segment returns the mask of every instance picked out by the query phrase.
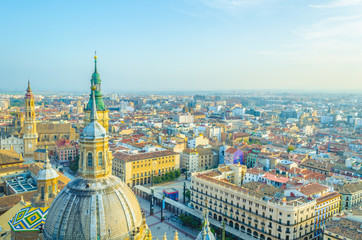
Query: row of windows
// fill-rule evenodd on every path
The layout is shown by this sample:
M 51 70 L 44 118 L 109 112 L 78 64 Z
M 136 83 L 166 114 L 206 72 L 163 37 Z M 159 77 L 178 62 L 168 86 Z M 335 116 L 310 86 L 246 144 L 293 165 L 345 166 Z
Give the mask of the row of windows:
M 220 209 L 220 211 L 224 211 L 225 209 L 225 215 L 227 211 L 230 211 L 232 213 L 235 211 L 237 213 L 239 212 L 238 209 L 234 210 L 235 209 L 231 206 L 228 206 L 228 205 L 224 203 L 224 205 L 220 201 L 218 204 L 217 200 L 214 200 L 214 202 L 211 200 L 208 201 L 210 202 L 208 203 L 216 205 L 215 209 L 216 211 L 218 206 Z M 255 212 L 253 212 L 252 208 L 246 209 L 245 205 L 239 206 L 239 203 L 237 203 L 236 207 L 249 212 L 267 219 L 266 213 L 265 211 L 259 212 L 259 210 L 255 210 Z M 195 198 L 193 198 L 197 203 L 198 201 L 198 194 L 195 194 Z M 291 224 L 290 220 L 288 220 L 287 219 L 286 224 L 289 225 Z M 273 216 L 271 214 L 269 217 L 269 220 L 272 220 Z M 305 220 L 308 220 L 309 215 L 306 215 Z M 300 219 L 300 221 L 301 223 L 304 219 L 302 216 Z M 269 212 L 273 212 L 273 209 L 269 208 Z M 280 212 L 279 211 L 279 216 L 283 216 L 284 215 Z M 200 200 L 204 200 L 201 194 Z M 286 216 L 289 218 L 292 216 L 289 214 Z M 294 224 L 297 224 L 297 220 L 294 220 Z M 283 220 L 279 219 L 279 223 L 282 223 L 282 221 Z M 231 201 L 231 205 L 233 205 L 233 201 Z M 310 216 L 313 217 L 313 214 Z M 211 204 L 211 208 L 212 210 L 212 206 Z
M 87 155 L 87 160 L 86 158 L 87 163 L 86 161 L 88 167 L 92 167 L 94 166 L 93 164 L 94 160 L 93 157 L 93 153 L 89 152 Z M 103 164 L 103 154 L 102 152 L 98 152 L 98 166 L 102 166 Z M 83 154 L 81 154 L 80 157 L 81 161 L 81 165 L 83 165 Z
M 144 176 L 149 176 L 151 175 L 151 171 L 145 171 L 143 174 L 143 172 L 135 174 L 133 174 L 133 178 L 137 177 L 135 176 L 139 177 L 141 176 L 142 178 L 144 174 Z M 174 170 L 174 167 L 169 167 L 168 169 L 166 168 L 158 169 L 158 174 L 164 173 L 168 171 Z M 157 170 L 156 173 L 157 175 Z
M 271 221 L 266 227 L 266 225 L 264 221 L 259 222 L 257 219 L 250 218 L 252 217 L 243 218 L 242 217 L 241 222 L 238 217 L 230 217 L 233 220 L 229 220 L 220 216 L 218 217 L 219 216 L 215 213 L 219 213 L 224 216 L 229 217 L 225 212 L 225 214 L 224 214 L 216 210 L 214 213 L 211 210 L 209 213 L 210 217 L 212 217 L 216 220 L 220 220 L 218 221 L 224 220 L 227 224 L 229 221 L 229 226 L 236 228 L 237 230 L 241 230 L 245 233 L 245 229 L 244 225 L 253 227 L 257 230 L 261 231 L 268 234 L 272 237 L 272 229 L 276 229 L 279 233 L 278 234 L 278 238 L 281 239 L 281 234 L 283 230 L 281 226 L 276 227 Z M 298 232 L 299 230 L 299 237 L 301 237 L 304 231 L 305 236 L 306 235 L 313 231 L 313 223 L 312 221 L 310 225 L 306 224 L 305 226 L 294 227 L 294 233 Z M 292 233 L 293 228 L 287 227 L 286 226 L 284 230 L 285 234 L 285 239 L 289 239 L 289 235 L 287 235 Z M 197 204 L 194 209 L 199 209 L 201 212 L 203 208 L 200 205 L 200 208 Z M 237 223 L 242 223 L 239 229 L 239 224 Z M 293 239 L 295 239 L 297 235 L 294 235 Z M 255 236 L 255 231 L 254 233 L 254 237 L 257 238 L 257 236 Z M 236 220 L 235 224 L 234 225 L 233 221 Z M 265 228 L 268 227 L 269 229 Z
M 234 199 L 235 196 L 226 192 L 220 191 L 219 195 L 217 194 L 213 195 L 212 193 L 209 193 L 210 196 L 216 199 L 220 198 L 219 199 L 228 203 L 228 200 L 233 199 Z M 244 203 L 248 202 L 247 201 L 245 198 L 236 197 L 237 207 L 239 207 L 239 201 Z M 203 183 L 199 184 L 197 181 L 196 184 L 201 186 L 202 189 L 200 191 L 202 193 L 204 193 L 203 188 L 204 189 L 208 189 L 210 187 L 209 186 L 202 184 Z M 304 212 L 304 211 L 308 212 L 313 210 L 315 209 L 313 205 L 311 208 L 306 208 L 306 209 L 299 212 L 301 214 L 305 213 Z M 260 207 L 259 203 L 254 203 L 251 201 L 249 201 L 248 200 L 249 206 L 253 206 L 253 204 L 254 204 L 256 208 L 259 208 Z M 268 208 L 265 206 L 261 205 L 262 209 L 262 210 L 266 210 Z M 274 210 L 271 208 L 269 208 L 269 212 L 273 212 Z M 225 197 L 224 200 L 222 196 L 220 196 L 220 195 L 221 194 L 226 196 Z M 213 188 L 211 186 L 209 190 L 213 191 Z M 215 189 L 215 192 L 217 193 L 219 189 Z M 282 212 L 279 212 L 279 215 L 282 216 Z M 233 204 L 233 200 L 231 200 L 231 204 Z M 194 183 L 194 181 L 192 181 L 192 186 Z M 200 189 L 196 188 L 197 191 L 199 191 L 199 190 Z M 208 194 L 208 191 L 204 192 L 207 194 Z M 296 211 L 295 216 L 297 216 L 297 212 Z M 290 214 L 288 214 L 288 217 L 290 217 Z M 312 212 L 312 216 L 313 214 L 314 211 Z

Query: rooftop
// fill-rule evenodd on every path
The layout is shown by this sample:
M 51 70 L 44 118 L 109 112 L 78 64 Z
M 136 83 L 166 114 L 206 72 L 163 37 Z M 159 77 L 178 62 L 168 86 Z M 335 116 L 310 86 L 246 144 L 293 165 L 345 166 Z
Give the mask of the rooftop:
M 122 152 L 117 152 L 113 153 L 113 156 L 115 160 L 119 160 L 125 162 L 141 160 L 145 159 L 162 157 L 167 156 L 175 155 L 178 154 L 174 152 L 169 150 L 164 150 L 166 151 L 158 151 L 145 153 L 129 154 Z
M 329 188 L 318 183 L 312 183 L 310 184 L 309 184 L 300 188 L 300 192 L 307 196 L 310 196 L 319 193 L 328 189 Z
M 358 240 L 362 239 L 362 233 L 361 222 L 358 222 L 350 220 L 343 218 L 342 218 L 338 220 L 333 220 L 328 222 L 325 224 L 326 234 L 330 234 L 332 233 L 340 236 L 339 237 L 340 239 L 343 235 L 343 237 L 348 238 L 354 240 Z

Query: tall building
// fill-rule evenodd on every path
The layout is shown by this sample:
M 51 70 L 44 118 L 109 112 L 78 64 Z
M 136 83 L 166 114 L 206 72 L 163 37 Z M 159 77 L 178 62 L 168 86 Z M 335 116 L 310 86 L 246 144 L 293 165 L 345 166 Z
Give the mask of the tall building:
M 94 57 L 95 63 L 95 69 L 90 81 L 91 81 L 91 86 L 96 88 L 95 89 L 95 101 L 97 112 L 97 120 L 106 130 L 108 132 L 109 125 L 108 120 L 109 122 L 109 111 L 105 105 L 103 99 L 103 97 L 101 91 L 101 80 L 100 75 L 97 70 L 97 56 Z M 92 101 L 91 92 L 89 101 L 85 108 L 85 117 L 84 121 L 86 126 L 90 121 L 90 115 L 92 107 L 93 102 Z
M 27 92 L 25 96 L 25 112 L 24 133 L 23 137 L 24 141 L 24 156 L 27 157 L 33 157 L 34 152 L 37 148 L 37 140 L 38 136 L 37 132 L 35 114 L 35 108 L 34 97 L 32 91 L 30 87 L 30 81 L 28 81 L 28 85 Z
M 199 156 L 198 152 L 194 149 L 192 149 L 186 148 L 181 155 L 181 168 L 185 169 L 188 172 L 194 172 L 198 170 L 199 168 Z
M 114 239 L 127 240 L 125 239 L 141 240 L 148 239 L 151 234 L 145 221 L 145 217 L 142 213 L 136 197 L 130 188 L 119 178 L 112 175 L 112 155 L 109 149 L 108 142 L 108 133 L 105 129 L 97 120 L 96 97 L 96 86 L 92 85 L 90 117 L 90 121 L 83 130 L 79 140 L 80 146 L 79 173 L 80 177 L 72 181 L 62 190 L 54 201 L 49 210 L 45 224 L 43 238 L 47 240 L 64 239 L 75 239 L 79 240 L 92 239 Z

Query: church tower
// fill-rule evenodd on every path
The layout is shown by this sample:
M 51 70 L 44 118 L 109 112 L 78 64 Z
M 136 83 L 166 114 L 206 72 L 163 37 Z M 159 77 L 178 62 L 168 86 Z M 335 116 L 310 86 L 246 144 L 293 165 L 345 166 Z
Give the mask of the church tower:
M 98 121 L 98 115 L 95 107 L 96 103 L 96 87 L 94 84 L 91 88 L 92 93 L 90 98 L 91 102 L 91 109 L 89 118 L 91 122 L 83 129 L 80 139 L 79 138 L 80 144 L 80 150 L 79 172 L 82 177 L 87 178 L 98 178 L 107 176 L 111 174 L 112 170 L 112 155 L 109 149 L 108 144 L 108 135 L 105 129 Z
M 32 202 L 33 206 L 45 207 L 49 207 L 57 194 L 58 194 L 58 180 L 59 176 L 57 172 L 52 168 L 48 155 L 48 151 L 46 149 L 46 159 L 42 169 L 38 174 L 36 178 L 37 180 L 37 195 L 33 198 Z
M 37 148 L 37 140 L 38 136 L 36 128 L 35 110 L 34 97 L 31 90 L 30 85 L 30 81 L 28 81 L 28 85 L 27 92 L 25 96 L 25 112 L 24 133 L 23 137 L 24 141 L 24 157 L 33 157 L 34 152 Z
M 91 79 L 91 87 L 95 86 L 95 97 L 97 113 L 97 120 L 106 130 L 108 133 L 109 123 L 108 125 L 109 117 L 109 111 L 106 107 L 103 101 L 101 90 L 101 79 L 99 74 L 97 70 L 97 56 L 94 57 L 95 65 L 95 69 Z M 92 94 L 91 92 L 89 101 L 85 108 L 85 127 L 90 121 L 90 114 L 92 107 Z

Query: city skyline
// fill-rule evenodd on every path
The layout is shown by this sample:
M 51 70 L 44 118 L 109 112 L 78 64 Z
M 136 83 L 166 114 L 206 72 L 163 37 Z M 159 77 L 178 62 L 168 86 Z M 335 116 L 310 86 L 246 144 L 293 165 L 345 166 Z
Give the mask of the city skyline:
M 102 79 L 104 92 L 173 91 L 219 91 L 251 89 L 272 90 L 295 90 L 362 91 L 360 66 L 362 62 L 362 52 L 359 41 L 362 36 L 362 17 L 359 13 L 362 8 L 362 0 L 315 1 L 293 2 L 273 0 L 246 1 L 210 0 L 190 1 L 179 1 L 125 2 L 119 3 L 114 1 L 100 4 L 93 1 L 70 3 L 49 3 L 39 2 L 3 3 L 1 9 L 2 20 L 0 24 L 3 34 L 0 43 L 4 46 L 0 63 L 3 69 L 0 91 L 16 90 L 21 92 L 26 86 L 26 81 L 30 78 L 35 91 L 64 91 L 87 88 L 94 67 L 93 62 L 94 49 L 98 51 L 98 68 Z

